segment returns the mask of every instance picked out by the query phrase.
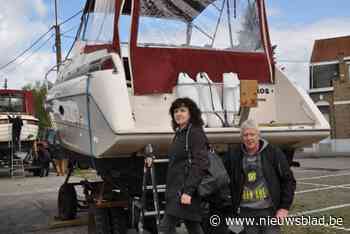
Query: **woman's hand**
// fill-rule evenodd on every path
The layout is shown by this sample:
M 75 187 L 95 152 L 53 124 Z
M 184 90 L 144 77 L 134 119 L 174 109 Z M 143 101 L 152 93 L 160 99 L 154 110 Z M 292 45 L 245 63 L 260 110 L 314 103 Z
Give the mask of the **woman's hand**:
M 182 194 L 181 199 L 181 204 L 186 205 L 190 205 L 191 203 L 191 196 L 187 194 L 183 193 L 185 194 Z
M 276 218 L 281 219 L 285 219 L 288 215 L 288 210 L 284 209 L 279 209 L 278 211 L 277 209 Z

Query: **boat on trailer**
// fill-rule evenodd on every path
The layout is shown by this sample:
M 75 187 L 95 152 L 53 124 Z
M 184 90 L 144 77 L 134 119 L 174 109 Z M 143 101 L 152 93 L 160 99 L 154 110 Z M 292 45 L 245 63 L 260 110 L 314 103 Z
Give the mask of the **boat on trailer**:
M 32 147 L 33 141 L 37 139 L 38 131 L 38 119 L 34 115 L 33 97 L 30 91 L 7 89 L 1 89 L 0 92 L 0 144 L 1 156 L 8 156 L 8 152 L 9 152 L 12 145 L 12 134 L 13 126 L 12 128 L 11 118 L 20 117 L 22 121 L 23 125 L 21 129 L 20 135 L 20 139 L 21 149 L 26 151 Z
M 87 1 L 77 40 L 74 46 L 72 56 L 61 65 L 59 76 L 53 88 L 49 91 L 47 100 L 51 107 L 56 125 L 62 134 L 62 141 L 65 147 L 71 151 L 97 158 L 107 158 L 124 157 L 142 149 L 146 144 L 155 144 L 159 151 L 165 152 L 173 136 L 168 112 L 171 102 L 177 98 L 177 93 L 179 74 L 185 73 L 195 81 L 197 73 L 206 73 L 216 87 L 223 83 L 223 74 L 228 73 L 235 73 L 240 80 L 259 80 L 258 105 L 250 110 L 249 117 L 255 119 L 261 126 L 262 135 L 270 141 L 284 147 L 297 148 L 319 141 L 329 135 L 329 125 L 325 119 L 304 90 L 290 80 L 286 76 L 274 63 L 268 29 L 264 1 L 194 1 L 192 6 L 190 1 L 148 1 L 144 0 L 126 1 L 96 1 Z M 240 139 L 239 126 L 230 124 L 226 126 L 207 126 L 205 130 L 211 143 L 238 143 Z M 127 32 L 130 32 L 127 44 L 121 42 Z M 238 115 L 227 110 L 227 115 Z M 200 86 L 197 81 L 194 86 Z M 237 100 L 227 100 L 233 102 Z
M 88 0 L 84 8 L 81 23 L 70 57 L 60 64 L 57 81 L 48 92 L 47 103 L 60 134 L 63 147 L 69 151 L 72 158 L 89 159 L 105 181 L 115 183 L 122 181 L 130 185 L 127 194 L 131 194 L 131 189 L 142 177 L 132 176 L 135 171 L 143 170 L 143 157 L 138 157 L 147 144 L 152 144 L 156 154 L 166 154 L 174 134 L 171 128 L 171 118 L 168 113 L 171 104 L 176 98 L 187 96 L 195 100 L 200 107 L 206 124 L 204 129 L 211 144 L 237 144 L 241 141 L 239 123 L 246 118 L 254 118 L 260 126 L 262 136 L 272 143 L 280 145 L 286 152 L 293 152 L 296 148 L 311 144 L 328 137 L 330 128 L 328 123 L 304 90 L 285 76 L 275 63 L 268 28 L 265 0 L 205 0 L 201 1 L 179 0 Z M 256 107 L 244 108 L 240 99 L 239 88 L 247 80 L 254 80 L 258 82 Z

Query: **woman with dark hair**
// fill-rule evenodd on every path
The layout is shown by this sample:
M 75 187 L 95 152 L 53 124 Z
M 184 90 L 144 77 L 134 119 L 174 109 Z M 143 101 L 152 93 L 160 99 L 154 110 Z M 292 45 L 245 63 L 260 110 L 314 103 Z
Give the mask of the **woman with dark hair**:
M 172 126 L 175 132 L 175 136 L 169 151 L 169 163 L 167 175 L 167 182 L 166 201 L 165 216 L 162 221 L 161 228 L 162 233 L 171 234 L 176 233 L 175 228 L 179 220 L 183 220 L 187 229 L 190 234 L 202 234 L 203 232 L 200 224 L 201 220 L 201 208 L 200 206 L 201 200 L 197 192 L 197 188 L 208 169 L 209 164 L 208 157 L 208 141 L 203 130 L 203 121 L 201 117 L 201 112 L 193 100 L 186 98 L 178 98 L 172 104 L 169 113 L 172 119 Z M 188 151 L 186 151 L 186 139 L 188 139 Z M 191 155 L 191 162 L 189 162 L 189 151 Z

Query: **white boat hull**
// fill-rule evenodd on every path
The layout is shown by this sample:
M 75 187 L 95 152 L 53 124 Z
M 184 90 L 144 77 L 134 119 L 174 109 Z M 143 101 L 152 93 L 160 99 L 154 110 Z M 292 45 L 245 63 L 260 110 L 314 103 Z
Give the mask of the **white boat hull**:
M 158 153 L 165 153 L 173 136 L 173 132 L 170 126 L 170 118 L 168 111 L 172 101 L 176 99 L 176 91 L 174 87 L 174 93 L 142 96 L 133 96 L 131 88 L 127 87 L 122 64 L 118 55 L 110 54 L 117 71 L 107 70 L 92 72 L 87 76 L 81 76 L 57 83 L 49 92 L 47 100 L 56 126 L 61 133 L 63 145 L 69 150 L 98 158 L 111 157 L 123 157 L 139 151 L 147 144 L 154 144 Z M 258 99 L 258 107 L 251 109 L 249 117 L 255 119 L 261 126 L 262 136 L 272 143 L 296 148 L 316 142 L 328 137 L 330 128 L 328 123 L 305 91 L 290 81 L 276 67 L 276 84 L 260 85 Z M 205 128 L 210 143 L 240 143 L 239 129 L 234 127 L 226 128 Z
M 20 138 L 21 141 L 33 141 L 33 140 L 37 139 L 38 131 L 38 125 L 30 124 L 24 124 L 22 127 Z M 12 136 L 12 124 L 0 124 L 0 143 L 6 143 L 10 141 Z
M 153 144 L 157 153 L 162 154 L 166 154 L 169 146 L 174 136 L 173 132 L 160 132 L 156 133 L 144 132 L 132 133 L 121 133 L 115 136 L 113 142 L 115 143 L 101 155 L 94 155 L 94 157 L 99 158 L 127 157 L 132 153 L 142 151 L 146 144 Z M 280 145 L 286 145 L 292 148 L 296 148 L 316 142 L 317 142 L 329 136 L 329 131 L 325 130 L 305 129 L 307 130 L 288 130 L 283 129 L 279 130 L 266 130 L 261 132 L 263 137 L 272 143 Z M 211 144 L 236 144 L 240 143 L 240 133 L 238 129 L 226 129 L 224 133 L 220 130 L 215 131 L 214 129 L 207 130 L 206 133 Z M 69 142 L 64 142 L 67 148 L 73 151 L 81 154 L 92 155 L 88 150 L 88 148 L 79 147 L 80 145 Z

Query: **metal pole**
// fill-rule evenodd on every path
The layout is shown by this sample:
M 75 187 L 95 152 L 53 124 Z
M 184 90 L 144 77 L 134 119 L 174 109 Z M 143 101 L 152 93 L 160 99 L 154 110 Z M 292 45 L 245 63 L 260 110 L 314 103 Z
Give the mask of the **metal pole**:
M 187 26 L 187 30 L 186 41 L 186 45 L 189 46 L 191 42 L 192 30 L 193 27 L 191 23 L 188 23 Z
M 220 26 L 221 21 L 224 10 L 225 5 L 225 1 L 223 1 L 221 9 L 219 9 L 220 11 L 219 19 L 218 19 L 214 34 L 211 45 L 211 48 L 213 48 L 215 41 L 219 26 Z
M 62 61 L 61 46 L 60 29 L 60 27 L 58 23 L 57 3 L 57 0 L 55 0 L 55 26 L 54 24 L 56 38 L 55 42 L 56 50 L 56 56 L 57 68 L 57 72 L 59 71 L 59 67 Z
M 227 9 L 228 21 L 229 33 L 231 48 L 233 48 L 233 41 L 232 32 L 231 17 L 230 1 L 231 0 L 227 0 Z

